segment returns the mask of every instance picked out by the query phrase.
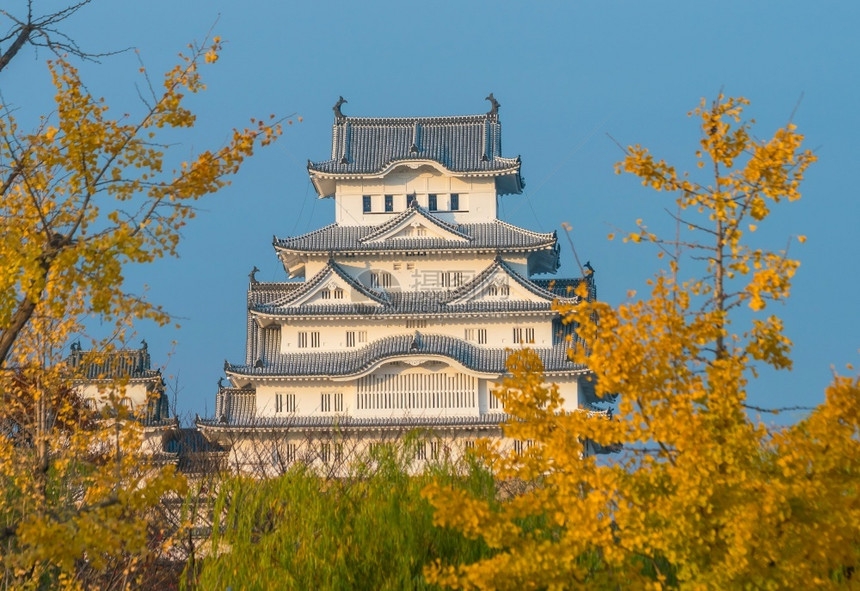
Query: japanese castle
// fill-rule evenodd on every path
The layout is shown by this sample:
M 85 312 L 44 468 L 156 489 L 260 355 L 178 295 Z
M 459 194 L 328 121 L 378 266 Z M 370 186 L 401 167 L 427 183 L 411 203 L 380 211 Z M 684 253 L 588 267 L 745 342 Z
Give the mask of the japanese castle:
M 334 106 L 331 159 L 308 163 L 309 177 L 319 197 L 335 199 L 336 222 L 304 235 L 274 239 L 274 248 L 290 280 L 273 283 L 258 282 L 252 271 L 247 300 L 247 339 L 245 361 L 225 362 L 226 385 L 219 381 L 214 418 L 196 420 L 206 438 L 229 448 L 238 467 L 261 458 L 282 464 L 300 460 L 328 464 L 344 454 L 339 438 L 368 445 L 409 429 L 424 429 L 431 445 L 429 452 L 421 445 L 415 459 L 420 461 L 460 452 L 480 437 L 502 437 L 499 423 L 507 417 L 493 391 L 512 349 L 529 346 L 541 357 L 548 381 L 558 384 L 567 409 L 590 408 L 594 393 L 587 383 L 588 369 L 569 360 L 572 330 L 553 308 L 553 302 L 574 303 L 573 288 L 585 280 L 591 298 L 595 296 L 594 274 L 574 279 L 547 278 L 559 269 L 559 250 L 556 233 L 538 233 L 498 219 L 498 199 L 522 193 L 521 160 L 502 156 L 499 104 L 490 94 L 491 109 L 486 114 L 443 117 L 353 117 L 342 113 L 343 98 Z M 510 441 L 515 448 L 528 442 Z

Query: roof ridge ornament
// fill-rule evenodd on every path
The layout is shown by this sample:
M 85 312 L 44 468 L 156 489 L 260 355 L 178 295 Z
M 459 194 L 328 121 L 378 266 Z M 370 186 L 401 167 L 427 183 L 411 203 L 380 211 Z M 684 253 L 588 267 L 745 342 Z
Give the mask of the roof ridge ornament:
M 340 122 L 346 119 L 346 116 L 342 113 L 341 108 L 342 105 L 349 102 L 340 95 L 337 103 L 333 106 L 333 110 L 335 115 L 335 121 Z
M 495 98 L 492 92 L 484 99 L 491 102 L 491 108 L 489 112 L 488 110 L 487 116 L 494 121 L 498 121 L 498 113 L 500 104 Z

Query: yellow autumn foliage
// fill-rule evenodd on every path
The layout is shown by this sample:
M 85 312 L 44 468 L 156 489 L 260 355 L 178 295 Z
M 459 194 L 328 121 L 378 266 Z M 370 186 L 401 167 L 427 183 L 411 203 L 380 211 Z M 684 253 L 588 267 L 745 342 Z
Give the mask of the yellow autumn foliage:
M 195 154 L 188 160 L 169 167 L 170 146 L 158 140 L 166 130 L 194 127 L 195 116 L 185 105 L 187 96 L 205 89 L 198 68 L 216 61 L 222 45 L 218 39 L 193 47 L 164 77 L 160 89 L 151 91 L 141 115 L 116 114 L 100 99 L 91 95 L 73 65 L 62 56 L 47 63 L 55 91 L 55 111 L 25 131 L 8 107 L 0 106 L 0 378 L 0 579 L 4 588 L 132 588 L 141 582 L 143 564 L 167 549 L 176 526 L 157 523 L 155 509 L 166 494 L 184 495 L 186 482 L 172 467 L 155 464 L 141 449 L 142 427 L 113 397 L 102 415 L 87 410 L 72 387 L 75 376 L 63 362 L 70 339 L 84 332 L 84 319 L 96 316 L 111 335 L 111 342 L 122 342 L 136 320 L 149 319 L 163 325 L 171 319 L 161 307 L 123 289 L 123 270 L 128 263 L 146 263 L 176 252 L 181 229 L 193 216 L 196 199 L 221 189 L 257 147 L 268 145 L 282 133 L 278 121 L 252 121 L 248 129 L 236 129 L 224 146 Z M 126 384 L 120 380 L 111 387 L 119 393 Z M 112 343 L 93 342 L 97 350 Z
M 785 252 L 752 248 L 742 240 L 750 217 L 760 227 L 774 203 L 799 199 L 799 184 L 814 155 L 801 149 L 802 138 L 790 124 L 765 141 L 755 139 L 741 112 L 748 101 L 722 97 L 693 111 L 703 130 L 698 156 L 709 181 L 681 173 L 639 146 L 630 147 L 617 170 L 637 174 L 645 185 L 674 194 L 679 234 L 667 240 L 646 233 L 641 221 L 630 239 L 656 244 L 670 264 L 651 281 L 651 296 L 614 307 L 591 300 L 560 309 L 566 322 L 576 323 L 578 337 L 569 353 L 574 361 L 589 365 L 599 397 L 619 396 L 614 418 L 560 411 L 557 388 L 545 384 L 538 357 L 527 350 L 512 354 L 500 395 L 511 418 L 504 426 L 506 436 L 536 442 L 521 455 L 487 444 L 480 453 L 499 479 L 521 481 L 523 492 L 490 504 L 435 484 L 423 492 L 436 509 L 435 523 L 486 541 L 496 555 L 472 564 L 431 564 L 424 570 L 429 581 L 456 589 L 825 589 L 857 586 L 860 567 L 860 378 L 835 376 L 823 403 L 797 424 L 781 428 L 767 426 L 747 401 L 747 387 L 759 365 L 790 369 L 790 343 L 777 316 L 762 313 L 772 301 L 786 298 L 798 263 Z M 618 452 L 609 456 L 587 455 L 587 441 Z M 742 305 L 753 311 L 735 314 Z

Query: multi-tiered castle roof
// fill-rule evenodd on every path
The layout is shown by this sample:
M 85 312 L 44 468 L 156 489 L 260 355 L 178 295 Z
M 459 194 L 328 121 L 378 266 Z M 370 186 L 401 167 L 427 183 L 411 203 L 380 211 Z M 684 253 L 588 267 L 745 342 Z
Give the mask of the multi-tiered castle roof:
M 498 219 L 498 199 L 524 190 L 520 158 L 502 157 L 498 104 L 490 94 L 491 110 L 485 114 L 453 117 L 375 118 L 345 116 L 342 98 L 335 107 L 331 159 L 308 164 L 308 172 L 320 198 L 335 199 L 336 223 L 302 235 L 274 239 L 274 248 L 290 281 L 258 283 L 252 272 L 247 301 L 247 344 L 244 362 L 224 362 L 229 385 L 219 387 L 215 418 L 197 421 L 210 436 L 254 428 L 320 429 L 327 426 L 360 430 L 395 425 L 429 425 L 451 429 L 468 438 L 481 429 L 496 429 L 504 414 L 491 389 L 505 372 L 505 363 L 513 347 L 533 347 L 572 410 L 590 404 L 591 393 L 581 379 L 589 370 L 570 361 L 568 351 L 577 338 L 571 327 L 562 323 L 554 305 L 577 302 L 576 287 L 585 282 L 589 296 L 595 297 L 594 274 L 572 279 L 534 278 L 559 269 L 557 234 L 534 232 Z

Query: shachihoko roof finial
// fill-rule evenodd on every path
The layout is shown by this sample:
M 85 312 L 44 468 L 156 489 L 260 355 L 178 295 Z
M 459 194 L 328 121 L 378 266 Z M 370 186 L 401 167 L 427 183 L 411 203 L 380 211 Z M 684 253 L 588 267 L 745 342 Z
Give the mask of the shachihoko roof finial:
M 259 270 L 255 265 L 248 276 L 249 276 L 250 283 L 258 283 L 258 281 L 256 278 L 256 273 L 260 271 Z
M 345 115 L 342 113 L 341 108 L 342 105 L 348 102 L 341 96 L 339 96 L 338 102 L 334 105 L 333 110 L 334 111 L 336 120 L 340 120 L 345 119 Z
M 491 110 L 486 114 L 492 118 L 498 118 L 498 112 L 500 104 L 495 98 L 492 92 L 491 92 L 488 97 L 485 97 L 485 100 L 490 101 L 491 105 Z

